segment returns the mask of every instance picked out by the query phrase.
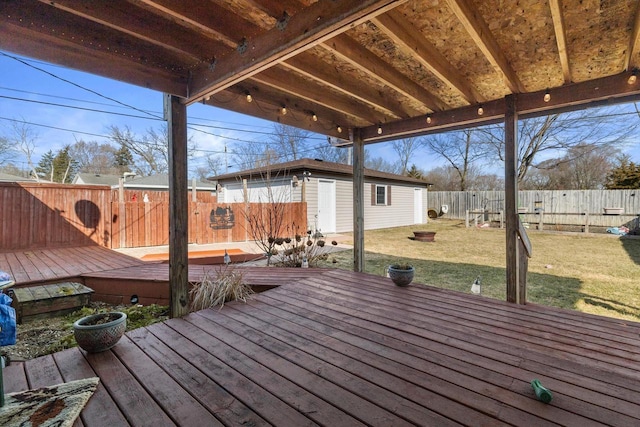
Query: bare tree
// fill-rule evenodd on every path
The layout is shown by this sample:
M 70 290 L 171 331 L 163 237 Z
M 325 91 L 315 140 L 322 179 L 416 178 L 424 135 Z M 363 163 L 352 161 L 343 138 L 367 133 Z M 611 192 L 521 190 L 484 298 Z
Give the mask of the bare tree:
M 215 156 L 210 154 L 205 157 L 206 164 L 197 168 L 195 172 L 198 179 L 202 180 L 206 180 L 207 178 L 221 174 L 224 169 L 223 160 L 220 156 Z
M 326 144 L 321 144 L 315 147 L 313 157 L 319 159 L 330 162 L 345 164 L 348 164 L 350 161 L 350 148 L 346 147 L 334 147 L 328 143 Z
M 77 163 L 79 172 L 99 174 L 119 174 L 118 169 L 114 166 L 116 162 L 116 148 L 108 143 L 99 143 L 95 141 L 91 141 L 87 142 L 81 139 L 76 139 L 76 142 L 69 147 L 69 154 L 73 160 Z
M 593 147 L 609 148 L 623 145 L 630 142 L 630 137 L 637 132 L 640 121 L 635 114 L 629 115 L 629 119 L 624 121 L 624 126 L 620 122 L 620 117 L 610 108 L 599 108 L 521 120 L 518 124 L 518 165 L 517 178 L 519 182 L 523 182 L 530 170 L 543 162 L 540 158 L 549 156 L 560 157 L 564 156 L 577 157 L 581 155 L 579 150 L 572 152 L 570 148 L 586 144 Z M 497 158 L 504 161 L 504 130 L 502 126 L 489 126 L 478 129 L 482 134 L 486 142 L 492 146 Z
M 33 157 L 36 149 L 36 144 L 38 140 L 38 135 L 28 123 L 24 120 L 10 120 L 9 130 L 10 134 L 6 139 L 10 145 L 22 153 L 25 157 L 32 176 L 36 181 L 40 180 L 39 176 L 36 170 Z
M 13 152 L 13 146 L 8 138 L 0 135 L 0 165 L 2 165 L 8 160 L 10 156 Z
M 269 137 L 271 149 L 277 153 L 280 159 L 279 162 L 297 160 L 303 157 L 308 145 L 309 132 L 302 129 L 278 123 L 273 124 L 273 134 Z
M 167 173 L 168 169 L 169 154 L 168 149 L 168 130 L 165 123 L 159 130 L 149 128 L 146 134 L 140 136 L 135 134 L 128 125 L 121 129 L 114 125 L 109 127 L 110 139 L 120 146 L 128 149 L 130 153 L 134 156 L 136 172 L 140 175 L 144 176 Z M 188 140 L 188 158 L 192 158 L 197 148 L 191 137 Z
M 394 141 L 391 144 L 393 149 L 398 156 L 400 165 L 399 169 L 399 173 L 403 175 L 407 173 L 409 165 L 417 151 L 424 147 L 424 139 L 421 139 L 412 137 Z
M 479 138 L 480 134 L 474 129 L 465 129 L 465 130 L 435 135 L 430 135 L 424 138 L 423 142 L 428 149 L 440 156 L 444 158 L 457 174 L 458 190 L 464 191 L 468 189 L 469 177 L 470 171 L 475 163 L 487 157 L 487 151 L 486 147 Z
M 522 183 L 522 189 L 597 189 L 604 188 L 608 175 L 614 166 L 619 150 L 609 147 L 603 147 L 586 144 L 581 144 L 570 148 L 564 156 L 547 160 L 541 162 L 528 173 Z

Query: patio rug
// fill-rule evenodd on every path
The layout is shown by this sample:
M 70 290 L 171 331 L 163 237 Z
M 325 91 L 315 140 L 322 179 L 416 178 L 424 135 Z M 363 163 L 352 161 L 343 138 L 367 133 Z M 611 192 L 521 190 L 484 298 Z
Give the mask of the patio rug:
M 100 378 L 94 377 L 86 379 L 74 381 L 53 386 L 9 394 L 5 395 L 5 405 L 0 408 L 0 426 L 49 427 L 71 427 L 85 405 L 96 389 Z

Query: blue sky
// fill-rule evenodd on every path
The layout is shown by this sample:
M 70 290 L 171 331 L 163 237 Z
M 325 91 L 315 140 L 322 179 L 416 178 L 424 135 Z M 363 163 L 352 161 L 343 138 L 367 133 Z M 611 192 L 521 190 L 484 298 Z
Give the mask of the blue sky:
M 159 128 L 163 122 L 157 119 L 162 116 L 162 93 L 30 59 L 4 52 L 0 54 L 0 68 L 2 77 L 0 81 L 0 129 L 3 134 L 7 131 L 8 119 L 24 120 L 33 124 L 32 128 L 38 135 L 37 148 L 33 159 L 36 164 L 42 155 L 51 149 L 55 152 L 67 144 L 72 144 L 78 138 L 86 141 L 109 142 L 106 136 L 109 125 L 128 126 L 140 136 L 150 128 Z M 262 133 L 271 131 L 273 124 L 259 119 L 199 104 L 188 107 L 189 125 L 202 124 L 212 127 L 202 128 L 207 133 L 190 131 L 201 152 L 188 164 L 191 172 L 201 165 L 206 152 L 224 152 L 225 145 L 233 144 L 235 140 L 265 141 L 268 137 Z M 379 156 L 392 160 L 396 158 L 389 143 L 368 146 L 374 156 Z M 424 170 L 443 165 L 443 161 L 427 153 L 420 153 L 419 167 Z M 635 143 L 624 149 L 636 162 L 640 162 L 640 135 Z M 14 162 L 23 168 L 27 168 L 24 156 L 18 156 Z M 618 106 L 620 111 L 633 111 L 633 104 Z M 229 159 L 230 170 L 235 169 L 231 155 Z M 320 135 L 312 135 L 321 143 L 324 138 Z M 51 104 L 60 104 L 75 107 L 69 108 Z M 501 175 L 501 166 L 494 171 Z

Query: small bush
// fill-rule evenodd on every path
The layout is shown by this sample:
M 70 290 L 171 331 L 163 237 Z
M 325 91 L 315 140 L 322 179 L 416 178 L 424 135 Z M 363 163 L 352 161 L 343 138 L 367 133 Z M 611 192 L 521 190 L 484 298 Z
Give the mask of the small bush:
M 206 271 L 201 281 L 193 283 L 190 291 L 191 303 L 191 310 L 195 311 L 218 306 L 222 307 L 225 302 L 236 300 L 246 301 L 253 292 L 250 286 L 244 283 L 242 274 L 230 266 L 219 266 L 213 276 L 210 271 Z

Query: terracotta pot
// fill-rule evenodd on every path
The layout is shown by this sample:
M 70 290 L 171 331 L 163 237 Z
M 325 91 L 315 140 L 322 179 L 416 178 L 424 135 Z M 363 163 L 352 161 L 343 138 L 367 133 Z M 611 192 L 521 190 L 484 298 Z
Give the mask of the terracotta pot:
M 391 279 L 396 285 L 401 286 L 406 286 L 410 284 L 413 279 L 415 270 L 413 266 L 409 269 L 403 269 L 395 268 L 392 266 L 388 266 L 388 274 Z
M 92 315 L 84 317 L 76 321 L 73 326 L 74 330 L 74 336 L 79 346 L 88 352 L 95 353 L 108 350 L 114 346 L 120 340 L 126 329 L 126 323 L 127 315 L 122 312 L 111 312 Z

